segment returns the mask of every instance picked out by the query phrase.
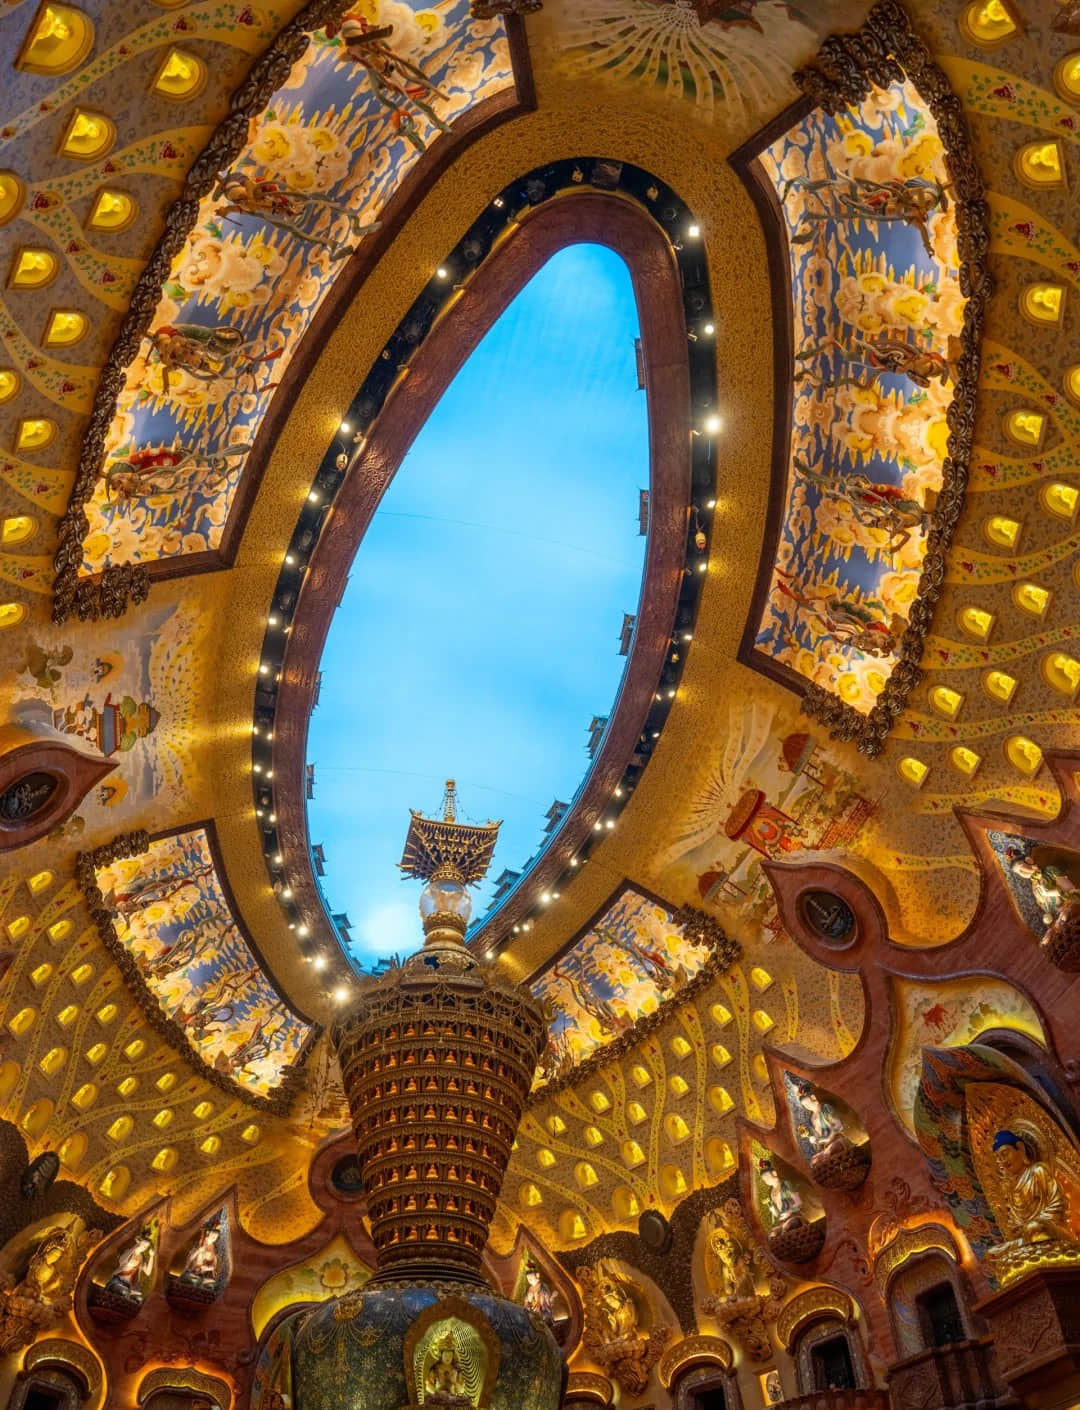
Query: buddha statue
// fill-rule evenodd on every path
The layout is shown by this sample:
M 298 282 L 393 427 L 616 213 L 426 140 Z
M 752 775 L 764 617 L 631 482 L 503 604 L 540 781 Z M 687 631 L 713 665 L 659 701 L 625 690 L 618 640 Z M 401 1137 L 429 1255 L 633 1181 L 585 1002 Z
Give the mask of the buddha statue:
M 991 1248 L 986 1256 L 993 1272 L 1004 1280 L 1016 1275 L 1019 1267 L 1027 1263 L 1080 1259 L 1080 1246 L 1070 1227 L 1068 1201 L 1051 1162 L 1041 1159 L 1035 1132 L 1002 1128 L 995 1133 L 992 1147 L 993 1161 L 999 1181 L 995 1211 L 999 1225 L 1007 1236 L 1006 1241 Z

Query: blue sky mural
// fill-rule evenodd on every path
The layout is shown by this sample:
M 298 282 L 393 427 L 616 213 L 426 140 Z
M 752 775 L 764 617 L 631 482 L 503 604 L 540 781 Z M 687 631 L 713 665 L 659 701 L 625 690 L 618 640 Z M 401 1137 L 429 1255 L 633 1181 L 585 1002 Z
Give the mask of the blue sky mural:
M 307 758 L 315 767 L 315 797 L 308 805 L 311 841 L 323 844 L 327 866 L 323 885 L 330 910 L 349 914 L 357 963 L 415 948 L 421 938 L 416 908 L 419 886 L 401 881 L 397 870 L 411 806 L 435 812 L 447 777 L 456 777 L 463 817 L 505 820 L 489 878 L 474 894 L 474 916 L 483 915 L 502 868 L 520 869 L 541 845 L 546 811 L 555 799 L 571 800 L 589 768 L 587 725 L 614 705 L 625 661 L 618 649 L 623 613 L 637 611 L 646 542 L 638 533 L 638 491 L 649 483 L 646 394 L 637 388 L 634 348 L 639 323 L 629 275 L 620 257 L 600 246 L 579 245 L 557 253 L 513 302 L 469 359 L 416 439 L 361 544 L 323 656 L 321 700 L 312 718 Z

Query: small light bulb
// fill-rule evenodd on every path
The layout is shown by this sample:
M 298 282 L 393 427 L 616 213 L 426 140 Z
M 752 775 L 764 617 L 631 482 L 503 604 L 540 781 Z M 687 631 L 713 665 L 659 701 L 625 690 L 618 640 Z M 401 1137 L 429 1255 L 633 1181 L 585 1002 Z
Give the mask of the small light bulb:
M 687 233 L 690 238 L 698 238 L 700 235 L 700 228 L 696 223 L 689 226 Z
M 704 428 L 708 434 L 717 434 L 721 429 L 723 424 L 720 415 L 712 414 L 705 419 Z
M 683 632 L 683 641 L 688 643 L 692 641 L 693 637 L 692 632 Z
M 486 953 L 486 958 L 489 962 L 495 959 L 495 951 L 489 949 Z
M 706 335 L 710 335 L 714 334 L 715 330 L 714 324 L 710 322 L 704 325 L 703 331 Z
M 273 860 L 275 865 L 282 865 L 282 855 L 279 853 L 274 856 Z
M 284 562 L 288 565 L 294 565 L 296 562 L 296 558 L 292 553 L 288 553 L 285 555 Z
M 262 663 L 259 667 L 259 673 L 263 675 L 269 674 L 270 668 L 268 664 Z
M 335 999 L 338 1003 L 342 1003 L 349 997 L 349 991 L 346 987 L 342 986 L 336 990 L 334 995 Z
M 277 626 L 279 621 L 278 615 L 270 615 L 268 618 L 268 625 L 273 626 Z
M 262 766 L 257 763 L 253 765 L 253 772 L 257 774 L 262 773 Z
M 703 560 L 698 564 L 698 569 L 699 573 L 704 573 L 707 569 L 707 562 Z
M 440 266 L 436 271 L 437 277 L 442 280 L 448 279 L 448 270 L 444 267 Z
M 707 501 L 706 508 L 710 510 L 715 509 L 716 505 L 716 500 L 714 498 Z
M 281 894 L 284 899 L 291 899 L 293 895 L 293 890 L 289 887 L 283 887 Z
M 303 937 L 309 935 L 309 928 L 305 923 L 298 926 L 298 934 Z
M 314 960 L 314 965 L 317 970 L 321 970 L 325 968 L 327 962 L 325 956 L 319 953 Z
M 576 867 L 580 864 L 577 857 L 572 857 L 569 863 L 571 867 Z
M 505 203 L 502 197 L 496 197 L 493 203 L 496 209 L 503 209 Z
M 268 780 L 272 778 L 273 775 L 271 770 L 268 769 L 266 772 L 266 776 Z
M 346 421 L 341 421 L 339 428 L 340 432 L 347 434 L 351 431 L 351 425 Z
M 624 791 L 621 786 L 617 786 L 614 791 L 614 796 L 617 798 L 621 798 Z
M 540 896 L 540 901 L 544 904 L 549 904 L 552 898 L 549 892 L 543 892 Z
M 601 821 L 597 821 L 594 825 L 594 830 L 601 831 L 603 826 Z
M 615 827 L 615 823 L 613 819 L 607 819 L 605 824 L 606 828 L 610 830 Z
M 552 899 L 557 900 L 561 897 L 559 892 L 552 892 Z
M 317 491 L 312 490 L 308 495 L 308 500 L 313 503 L 319 503 L 321 498 Z
M 669 699 L 674 699 L 676 694 L 676 690 L 672 688 L 668 690 L 667 694 Z
M 271 823 L 276 823 L 276 812 L 271 812 L 268 816 L 268 821 Z

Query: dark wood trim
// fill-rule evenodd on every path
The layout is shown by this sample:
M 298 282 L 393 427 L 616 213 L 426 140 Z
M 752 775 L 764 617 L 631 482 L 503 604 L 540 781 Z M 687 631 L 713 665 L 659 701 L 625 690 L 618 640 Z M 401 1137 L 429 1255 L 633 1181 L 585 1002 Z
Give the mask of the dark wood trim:
M 728 162 L 739 177 L 755 206 L 765 242 L 770 284 L 773 339 L 773 423 L 771 463 L 765 533 L 753 592 L 736 659 L 801 695 L 810 683 L 791 668 L 773 661 L 755 649 L 756 638 L 770 590 L 787 500 L 787 483 L 790 460 L 792 407 L 794 392 L 794 327 L 791 294 L 791 272 L 788 240 L 779 200 L 758 159 L 760 153 L 813 110 L 813 102 L 804 98 L 796 101 L 729 156 Z
M 424 422 L 472 350 L 533 274 L 558 250 L 575 243 L 600 242 L 621 255 L 629 267 L 640 314 L 650 422 L 651 522 L 640 611 L 632 651 L 602 744 L 574 804 L 529 875 L 529 893 L 549 887 L 591 835 L 638 745 L 670 647 L 683 579 L 692 481 L 690 364 L 680 274 L 669 237 L 643 208 L 626 197 L 597 190 L 572 190 L 525 211 L 410 358 L 408 375 L 391 391 L 341 489 L 311 557 L 282 664 L 274 728 L 273 773 L 278 845 L 299 912 L 317 944 L 336 946 L 310 862 L 303 783 L 308 725 L 319 663 L 331 619 L 343 593 L 351 562 L 381 497 Z M 519 887 L 496 912 L 500 936 L 531 909 L 533 901 Z M 486 923 L 469 942 L 480 950 L 492 943 L 494 920 Z

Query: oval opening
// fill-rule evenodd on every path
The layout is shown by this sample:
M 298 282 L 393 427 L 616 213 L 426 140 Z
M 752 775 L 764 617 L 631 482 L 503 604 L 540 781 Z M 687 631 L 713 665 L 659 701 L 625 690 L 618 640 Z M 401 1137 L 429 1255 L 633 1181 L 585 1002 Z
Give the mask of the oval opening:
M 408 807 L 436 812 L 447 773 L 454 773 L 463 818 L 503 820 L 494 861 L 474 897 L 473 914 L 480 917 L 526 872 L 582 786 L 620 687 L 628 620 L 638 612 L 646 539 L 639 532 L 639 492 L 650 482 L 648 416 L 637 368 L 638 314 L 629 271 L 620 256 L 600 245 L 569 245 L 551 256 L 499 317 L 465 362 L 415 439 L 365 531 L 323 652 L 318 708 L 311 719 L 307 757 L 315 775 L 308 803 L 309 834 L 325 859 L 324 894 L 331 914 L 348 917 L 353 952 L 362 963 L 414 947 L 419 937 L 414 897 L 397 886 L 396 869 Z

